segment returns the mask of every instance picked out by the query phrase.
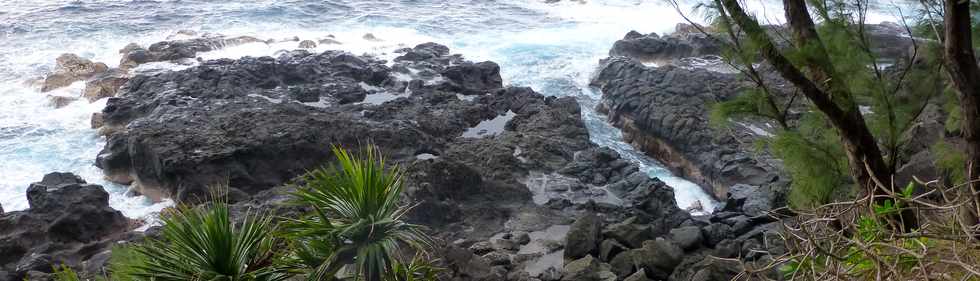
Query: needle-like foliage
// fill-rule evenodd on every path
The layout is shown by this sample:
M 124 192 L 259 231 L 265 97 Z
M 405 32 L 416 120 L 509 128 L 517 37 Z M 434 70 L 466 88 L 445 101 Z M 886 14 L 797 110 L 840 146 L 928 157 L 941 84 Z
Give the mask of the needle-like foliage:
M 334 147 L 333 151 L 337 158 L 336 165 L 310 171 L 305 178 L 306 186 L 300 188 L 294 193 L 297 203 L 313 207 L 314 211 L 310 216 L 288 222 L 286 234 L 294 244 L 296 263 L 310 271 L 308 278 L 312 280 L 330 280 L 335 278 L 340 270 L 349 266 L 357 280 L 380 281 L 391 271 L 401 245 L 406 245 L 416 250 L 424 250 L 428 245 L 429 239 L 420 226 L 404 222 L 403 218 L 410 208 L 399 202 L 402 192 L 401 174 L 396 167 L 389 170 L 385 168 L 385 160 L 372 145 L 360 155 L 354 155 L 341 148 Z

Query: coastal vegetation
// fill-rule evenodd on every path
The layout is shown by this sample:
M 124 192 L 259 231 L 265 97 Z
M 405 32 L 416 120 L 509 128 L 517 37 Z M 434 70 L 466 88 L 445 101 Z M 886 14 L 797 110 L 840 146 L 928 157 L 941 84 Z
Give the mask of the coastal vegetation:
M 900 23 L 912 44 L 906 55 L 891 61 L 880 53 L 866 23 L 869 1 L 783 1 L 787 25 L 773 27 L 750 15 L 738 0 L 713 0 L 702 6 L 712 24 L 698 30 L 725 43 L 724 60 L 754 84 L 734 99 L 713 105 L 712 121 L 725 127 L 732 118 L 761 118 L 780 125 L 774 136 L 757 144 L 782 159 L 793 180 L 787 213 L 776 215 L 783 223 L 788 253 L 767 266 L 780 269 L 783 278 L 795 280 L 879 280 L 895 278 L 902 280 L 964 280 L 976 277 L 980 255 L 980 222 L 977 218 L 980 202 L 976 179 L 980 165 L 980 153 L 978 107 L 980 70 L 975 57 L 977 23 L 972 22 L 978 8 L 975 1 L 923 1 L 914 21 Z M 919 138 L 930 140 L 934 169 L 943 171 L 937 178 L 931 178 L 899 169 L 908 166 Z M 939 140 L 924 136 L 923 123 L 946 124 Z M 947 120 L 928 120 L 937 116 L 928 113 L 939 107 L 947 109 Z M 745 273 L 765 271 L 756 268 Z M 791 90 L 779 84 L 789 83 Z
M 431 241 L 421 226 L 405 222 L 403 217 L 410 207 L 402 203 L 402 179 L 397 167 L 387 167 L 379 149 L 369 145 L 362 153 L 352 153 L 340 147 L 333 147 L 336 164 L 312 170 L 300 180 L 305 183 L 292 194 L 296 206 L 312 210 L 311 214 L 298 218 L 279 218 L 258 210 L 232 211 L 219 195 L 203 205 L 175 207 L 162 216 L 161 236 L 143 242 L 114 247 L 105 280 L 225 280 L 264 281 L 285 280 L 297 276 L 310 280 L 326 280 L 347 279 L 373 281 L 398 281 L 435 280 L 440 269 L 432 265 L 427 257 Z M 57 280 L 78 280 L 78 274 L 63 266 L 55 269 Z

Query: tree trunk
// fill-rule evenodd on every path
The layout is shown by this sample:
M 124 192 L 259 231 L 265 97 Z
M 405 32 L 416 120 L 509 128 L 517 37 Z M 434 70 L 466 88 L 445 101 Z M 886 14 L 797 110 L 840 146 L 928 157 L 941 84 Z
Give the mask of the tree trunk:
M 973 183 L 980 175 L 980 68 L 977 64 L 972 43 L 970 5 L 970 1 L 960 0 L 945 0 L 945 40 L 944 53 L 946 61 L 946 68 L 959 95 L 960 106 L 962 119 L 962 132 L 966 145 L 967 158 L 966 165 L 967 177 L 969 189 L 974 196 L 974 201 L 972 213 L 972 224 L 980 223 L 977 219 L 980 210 L 979 197 L 980 183 Z
M 792 28 L 797 46 L 806 46 L 815 53 L 808 58 L 807 69 L 814 79 L 808 78 L 804 73 L 781 54 L 763 28 L 740 7 L 737 0 L 722 0 L 724 7 L 733 20 L 760 49 L 762 56 L 787 80 L 799 89 L 831 122 L 841 137 L 848 159 L 850 175 L 867 192 L 875 196 L 875 201 L 880 204 L 888 199 L 888 189 L 894 191 L 892 180 L 894 170 L 885 160 L 874 136 L 868 128 L 858 108 L 850 99 L 851 95 L 840 81 L 833 79 L 834 68 L 813 24 L 803 0 L 783 0 L 789 23 Z M 915 216 L 911 211 L 904 211 L 897 220 L 901 221 L 906 231 L 917 227 Z M 878 180 L 884 187 L 880 188 L 874 179 Z M 834 98 L 842 100 L 843 108 Z

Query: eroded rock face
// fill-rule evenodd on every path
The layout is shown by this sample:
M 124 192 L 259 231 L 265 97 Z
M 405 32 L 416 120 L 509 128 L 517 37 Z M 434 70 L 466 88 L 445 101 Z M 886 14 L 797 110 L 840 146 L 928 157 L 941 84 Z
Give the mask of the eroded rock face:
M 228 38 L 222 35 L 210 34 L 206 34 L 201 37 L 197 38 L 166 41 L 155 43 L 146 48 L 134 43 L 129 44 L 120 51 L 123 56 L 120 62 L 120 68 L 129 69 L 148 62 L 167 61 L 195 58 L 197 53 L 210 51 L 226 47 L 259 42 L 265 43 L 267 41 L 249 36 L 241 36 Z
M 30 208 L 23 211 L 0 213 L 0 254 L 0 280 L 20 280 L 32 272 L 36 275 L 52 272 L 52 265 L 63 264 L 74 267 L 80 267 L 83 262 L 106 250 L 116 241 L 130 239 L 132 235 L 127 232 L 133 224 L 119 212 L 108 206 L 108 195 L 101 186 L 88 184 L 77 176 L 69 173 L 52 173 L 44 176 L 42 181 L 31 184 L 26 193 Z
M 656 280 L 728 280 L 741 271 L 731 263 L 714 262 L 709 256 L 739 258 L 748 263 L 762 262 L 773 257 L 751 249 L 771 251 L 776 256 L 781 242 L 774 238 L 779 231 L 764 213 L 784 203 L 790 181 L 780 162 L 766 152 L 760 152 L 751 145 L 755 140 L 770 138 L 776 125 L 749 119 L 735 119 L 729 127 L 711 126 L 709 119 L 712 103 L 733 99 L 742 89 L 752 86 L 729 71 L 691 63 L 692 58 L 716 55 L 720 51 L 716 42 L 684 26 L 679 26 L 679 32 L 664 37 L 631 32 L 609 52 L 614 56 L 603 61 L 592 82 L 603 94 L 600 110 L 608 114 L 610 122 L 623 130 L 625 140 L 663 163 L 674 172 L 700 185 L 723 202 L 720 209 L 708 216 L 686 220 L 681 217 L 670 219 L 670 213 L 636 217 L 607 226 L 603 231 L 603 238 L 611 238 L 629 248 L 607 261 L 621 279 L 634 274 Z M 759 67 L 766 79 L 772 79 L 776 94 L 790 93 L 791 89 L 764 64 Z M 643 62 L 656 62 L 660 67 L 646 66 Z M 634 207 L 641 210 L 647 204 Z
M 745 85 L 733 75 L 698 69 L 687 69 L 671 66 L 649 67 L 629 58 L 618 57 L 606 60 L 592 83 L 603 91 L 603 108 L 608 111 L 610 121 L 623 130 L 626 140 L 664 163 L 675 172 L 705 187 L 718 198 L 725 198 L 728 188 L 735 184 L 762 186 L 778 183 L 781 187 L 786 185 L 781 166 L 768 155 L 757 153 L 751 148 L 752 138 L 767 137 L 766 131 L 756 132 L 749 126 L 733 132 L 709 125 L 710 104 L 730 99 Z
M 129 81 L 129 75 L 126 71 L 119 69 L 112 69 L 104 73 L 99 75 L 86 82 L 86 86 L 84 90 L 83 95 L 90 103 L 100 99 L 110 97 L 114 97 L 118 91 L 125 83 Z
M 609 53 L 610 56 L 623 56 L 635 58 L 642 61 L 657 62 L 666 62 L 681 58 L 690 57 L 699 57 L 707 55 L 721 55 L 724 45 L 713 38 L 697 32 L 690 32 L 678 33 L 662 36 L 655 33 L 641 34 L 635 31 L 631 31 L 622 39 L 614 43 Z
M 108 68 L 104 63 L 94 62 L 88 59 L 80 57 L 74 54 L 63 54 L 56 59 L 56 68 L 54 72 L 45 77 L 41 90 L 43 92 L 47 92 L 59 88 L 67 86 L 77 81 L 85 80 L 99 74 L 107 72 Z

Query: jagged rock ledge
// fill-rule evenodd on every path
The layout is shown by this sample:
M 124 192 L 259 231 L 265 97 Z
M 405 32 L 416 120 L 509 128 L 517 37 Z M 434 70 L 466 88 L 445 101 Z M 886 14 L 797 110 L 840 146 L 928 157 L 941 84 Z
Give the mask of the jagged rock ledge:
M 431 227 L 434 235 L 452 242 L 439 249 L 455 253 L 444 260 L 456 276 L 465 280 L 499 280 L 511 277 L 539 278 L 562 270 L 562 259 L 552 259 L 563 243 L 562 238 L 536 234 L 554 228 L 567 228 L 571 218 L 589 210 L 600 213 L 605 223 L 635 217 L 662 233 L 692 219 L 674 203 L 672 189 L 658 180 L 652 179 L 612 150 L 591 143 L 577 102 L 572 98 L 545 97 L 528 88 L 502 86 L 498 65 L 492 62 L 469 62 L 440 44 L 428 43 L 401 50 L 391 65 L 375 58 L 334 51 L 314 53 L 302 50 L 282 52 L 276 57 L 210 60 L 186 69 L 132 77 L 109 102 L 95 123 L 109 139 L 96 161 L 111 181 L 130 183 L 143 194 L 193 202 L 205 197 L 213 184 L 228 184 L 230 198 L 238 208 L 263 208 L 294 215 L 301 211 L 281 204 L 292 179 L 306 171 L 330 161 L 329 146 L 336 144 L 352 148 L 368 143 L 378 145 L 394 162 L 404 167 L 408 199 L 419 203 L 410 215 L 412 220 Z M 530 234 L 525 244 L 512 244 L 493 251 L 477 250 L 477 245 L 523 237 L 520 233 Z
M 109 255 L 108 251 L 111 246 L 119 241 L 133 241 L 143 237 L 138 232 L 130 232 L 137 224 L 109 206 L 108 202 L 109 194 L 99 185 L 88 184 L 78 176 L 68 173 L 51 173 L 44 176 L 41 181 L 31 184 L 27 191 L 27 199 L 30 207 L 22 211 L 0 212 L 0 280 L 45 280 L 54 267 L 61 264 L 94 273 L 100 272 Z
M 665 164 L 674 172 L 705 187 L 707 191 L 720 199 L 725 199 L 731 187 L 737 184 L 767 187 L 774 184 L 772 192 L 780 192 L 789 183 L 780 164 L 768 154 L 756 152 L 753 148 L 753 139 L 767 136 L 768 132 L 753 125 L 739 126 L 732 130 L 713 127 L 709 124 L 710 104 L 730 99 L 745 85 L 735 75 L 699 69 L 688 69 L 672 66 L 648 67 L 636 60 L 624 57 L 614 57 L 604 61 L 591 84 L 602 90 L 602 110 L 607 113 L 612 123 L 623 130 L 626 140 Z

